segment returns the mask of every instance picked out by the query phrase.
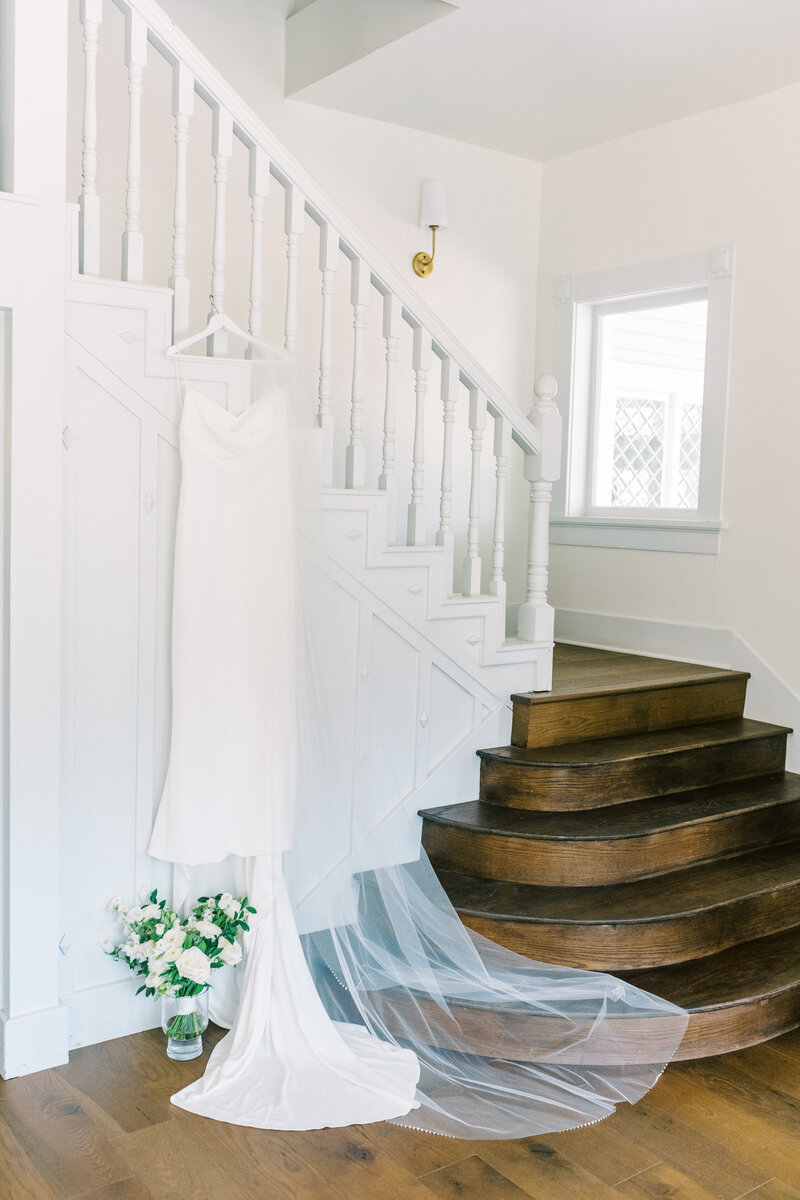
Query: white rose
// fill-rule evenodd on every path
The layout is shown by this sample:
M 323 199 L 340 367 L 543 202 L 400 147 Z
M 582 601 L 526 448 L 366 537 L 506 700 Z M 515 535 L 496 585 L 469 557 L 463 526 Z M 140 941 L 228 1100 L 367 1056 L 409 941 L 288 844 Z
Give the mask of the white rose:
M 155 947 L 155 953 L 167 963 L 172 963 L 176 961 L 182 950 L 182 938 L 176 941 L 172 940 L 168 941 L 166 936 L 157 941 Z
M 158 988 L 162 982 L 160 973 L 156 971 L 151 970 L 146 977 L 146 987 Z
M 202 937 L 211 938 L 218 937 L 222 931 L 221 927 L 209 920 L 194 920 L 191 924 L 191 928 L 200 933 Z
M 162 923 L 160 923 L 155 926 L 155 931 L 157 935 L 162 936 L 165 931 L 165 925 Z
M 161 909 L 159 905 L 150 903 L 141 910 L 141 919 L 146 920 L 150 920 L 161 916 Z
M 220 942 L 220 948 L 219 957 L 221 961 L 227 965 L 235 966 L 242 960 L 242 946 L 237 942 L 231 942 L 223 937 Z
M 230 894 L 224 893 L 218 902 L 218 906 L 229 918 L 233 918 L 237 914 L 239 906 Z
M 103 951 L 107 954 L 112 953 L 115 948 L 115 944 L 110 937 L 105 937 L 100 944 Z
M 143 918 L 143 910 L 139 907 L 134 907 L 129 909 L 125 915 L 124 920 L 125 924 L 129 925 L 140 922 Z
M 194 983 L 203 984 L 207 982 L 211 973 L 210 959 L 196 946 L 183 951 L 177 959 L 175 964 L 177 969 L 182 977 Z

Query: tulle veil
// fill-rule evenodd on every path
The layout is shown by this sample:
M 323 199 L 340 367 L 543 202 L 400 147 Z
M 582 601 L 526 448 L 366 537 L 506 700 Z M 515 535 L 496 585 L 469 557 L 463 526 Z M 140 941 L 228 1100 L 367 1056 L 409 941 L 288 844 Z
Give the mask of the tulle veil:
M 279 520 L 292 530 L 293 555 L 275 567 L 275 581 L 295 618 L 287 622 L 286 637 L 294 639 L 294 681 L 285 698 L 294 713 L 294 734 L 278 752 L 292 757 L 294 840 L 282 859 L 293 911 L 305 956 L 317 993 L 330 1019 L 417 1057 L 419 1073 L 414 1107 L 391 1118 L 397 1123 L 460 1139 L 513 1138 L 572 1128 L 602 1120 L 622 1101 L 635 1102 L 652 1086 L 675 1053 L 687 1025 L 686 1012 L 607 974 L 533 962 L 486 939 L 463 926 L 421 847 L 409 860 L 407 846 L 419 847 L 419 818 L 401 804 L 388 814 L 381 803 L 352 805 L 341 773 L 342 747 L 331 744 L 330 705 L 335 704 L 337 631 L 317 582 L 333 567 L 318 473 L 322 436 L 315 420 L 313 383 L 296 360 L 281 352 L 264 352 L 252 358 L 251 398 L 283 391 L 288 399 L 286 441 L 293 503 L 278 514 L 250 513 L 250 521 Z M 176 900 L 207 890 L 251 891 L 263 865 L 258 858 L 232 854 L 215 863 L 182 862 L 176 852 Z M 245 967 L 212 992 L 212 1018 L 234 1031 L 258 979 L 246 948 Z M 247 1039 L 240 1027 L 238 1072 L 251 1088 L 260 1084 L 247 1073 Z M 370 750 L 380 755 L 380 729 Z

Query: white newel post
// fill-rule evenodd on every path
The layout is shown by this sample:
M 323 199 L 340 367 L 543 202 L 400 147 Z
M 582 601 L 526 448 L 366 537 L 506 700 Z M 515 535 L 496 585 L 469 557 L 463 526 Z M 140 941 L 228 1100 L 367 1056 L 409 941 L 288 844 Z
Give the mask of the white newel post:
M 383 468 L 379 480 L 379 488 L 386 493 L 387 544 L 394 544 L 396 540 L 397 512 L 396 439 L 396 373 L 398 357 L 398 347 L 402 316 L 402 305 L 398 297 L 390 292 L 384 295 L 383 316 L 383 334 L 386 346 L 385 356 L 386 364 L 385 398 L 383 442 Z
M 425 401 L 427 390 L 427 378 L 430 367 L 432 348 L 431 336 L 420 326 L 414 328 L 413 345 L 413 367 L 415 378 L 415 417 L 411 487 L 411 501 L 408 506 L 407 545 L 414 546 L 426 544 L 426 518 L 424 502 L 424 441 Z
M 285 232 L 287 239 L 287 282 L 284 343 L 287 351 L 294 351 L 296 346 L 298 323 L 298 273 L 301 236 L 304 230 L 305 210 L 305 197 L 295 185 L 289 184 L 286 189 L 285 204 Z
M 442 360 L 441 387 L 441 396 L 443 408 L 443 445 L 440 510 L 440 522 L 436 537 L 436 544 L 445 548 L 450 556 L 453 546 L 452 514 L 453 510 L 453 479 L 452 464 L 455 411 L 460 383 L 460 368 L 454 359 L 448 357 Z
M 143 18 L 132 9 L 126 13 L 125 32 L 125 60 L 128 72 L 129 116 L 126 192 L 126 221 L 122 241 L 122 280 L 141 283 L 143 277 L 143 237 L 141 221 L 142 213 L 142 114 L 143 77 L 147 53 L 147 27 Z
M 552 485 L 560 476 L 562 423 L 555 401 L 557 382 L 552 375 L 542 375 L 537 380 L 534 388 L 535 400 L 528 417 L 539 434 L 540 452 L 525 456 L 524 474 L 530 485 L 529 543 L 525 602 L 519 608 L 518 635 L 521 639 L 534 642 L 552 642 L 554 631 L 554 611 L 547 601 L 547 592 L 549 557 L 549 520 Z
M 346 450 L 345 485 L 348 489 L 365 486 L 366 466 L 363 422 L 364 418 L 364 381 L 363 338 L 366 321 L 366 308 L 369 298 L 371 276 L 369 267 L 363 259 L 357 257 L 352 260 L 351 289 L 351 302 L 353 309 L 353 322 L 354 330 L 351 404 L 350 440 Z
M 482 449 L 483 435 L 487 420 L 487 399 L 477 388 L 471 388 L 470 392 L 469 425 L 472 435 L 471 458 L 471 479 L 469 501 L 469 516 L 467 534 L 467 551 L 464 562 L 462 591 L 464 596 L 476 596 L 481 594 L 481 574 L 482 564 L 479 555 L 480 520 L 480 464 Z
M 322 305 L 320 351 L 318 424 L 323 432 L 322 460 L 323 466 L 323 485 L 330 486 L 333 478 L 333 416 L 331 403 L 332 393 L 334 280 L 339 263 L 339 234 L 330 224 L 324 223 L 320 231 L 320 251 L 319 262 L 322 284 Z
M 190 281 L 186 272 L 187 250 L 187 163 L 190 119 L 194 109 L 194 76 L 183 63 L 177 62 L 173 70 L 172 111 L 175 120 L 176 172 L 173 224 L 172 273 L 168 283 L 173 291 L 173 341 L 179 340 L 189 332 Z
M 495 420 L 494 443 L 493 449 L 496 461 L 496 487 L 495 514 L 493 534 L 492 575 L 489 587 L 489 594 L 503 598 L 506 596 L 506 585 L 504 577 L 506 492 L 511 450 L 512 430 L 509 420 L 502 416 L 497 416 Z
M 97 60 L 99 41 L 99 28 L 102 21 L 102 0 L 81 0 L 80 18 L 83 25 L 84 91 L 82 144 L 82 186 L 79 201 L 79 268 L 82 274 L 100 275 L 100 203 L 97 190 Z
M 252 337 L 260 339 L 263 329 L 263 233 L 265 200 L 269 193 L 270 175 L 270 162 L 268 156 L 257 144 L 250 148 L 249 161 L 249 193 L 251 200 L 251 257 L 248 330 Z M 253 345 L 247 345 L 244 355 L 249 358 L 253 356 L 254 349 Z
M 214 180 L 215 184 L 215 212 L 212 253 L 212 271 L 209 320 L 216 314 L 225 312 L 226 226 L 226 210 L 228 175 L 228 166 L 233 148 L 233 125 L 231 115 L 223 107 L 215 106 L 213 113 L 212 142 L 212 154 L 215 164 Z M 212 356 L 225 356 L 228 348 L 228 333 L 220 329 L 208 338 L 208 354 Z

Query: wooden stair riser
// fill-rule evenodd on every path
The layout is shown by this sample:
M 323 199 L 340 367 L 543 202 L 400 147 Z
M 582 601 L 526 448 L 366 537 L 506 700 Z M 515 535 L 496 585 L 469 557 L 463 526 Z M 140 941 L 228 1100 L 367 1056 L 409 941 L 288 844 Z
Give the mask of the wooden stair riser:
M 548 699 L 543 696 L 513 696 L 512 744 L 526 748 L 538 748 L 654 731 L 741 717 L 744 710 L 747 676 L 595 695 Z
M 547 811 L 576 811 L 698 788 L 714 784 L 776 773 L 782 770 L 785 759 L 786 732 L 779 732 L 756 738 L 675 751 L 669 750 L 643 757 L 588 764 L 515 762 L 481 755 L 480 799 L 490 804 Z
M 466 1050 L 482 1056 L 513 1059 L 520 1062 L 548 1063 L 550 1054 L 558 1064 L 617 1065 L 621 1062 L 649 1064 L 653 1058 L 653 1040 L 662 1043 L 668 1035 L 670 1018 L 607 1019 L 591 1038 L 592 1021 L 576 1021 L 566 1036 L 562 1020 L 545 1017 L 528 1017 L 454 1005 L 452 1011 L 457 1024 L 459 1040 Z M 777 1036 L 800 1026 L 800 983 L 773 995 L 690 1013 L 688 1025 L 673 1061 L 684 1061 L 732 1052 Z M 404 1037 L 410 1027 L 422 1041 L 430 1044 L 432 1032 L 441 1027 L 441 1012 L 429 1001 L 404 1007 L 401 1019 L 389 1010 L 383 1015 L 388 1027 Z M 429 1008 L 434 1019 L 425 1020 Z
M 644 969 L 698 959 L 727 948 L 800 925 L 800 877 L 795 884 L 754 896 L 743 897 L 713 908 L 667 916 L 661 919 L 601 923 L 530 919 L 525 921 L 499 918 L 484 914 L 460 913 L 464 923 L 477 932 L 516 952 L 540 961 L 608 972 Z
M 800 803 L 795 802 L 670 829 L 654 834 L 604 840 L 515 837 L 495 832 L 453 827 L 424 819 L 422 844 L 436 867 L 490 879 L 534 885 L 588 887 L 627 882 L 659 875 L 754 848 L 778 844 L 800 836 Z

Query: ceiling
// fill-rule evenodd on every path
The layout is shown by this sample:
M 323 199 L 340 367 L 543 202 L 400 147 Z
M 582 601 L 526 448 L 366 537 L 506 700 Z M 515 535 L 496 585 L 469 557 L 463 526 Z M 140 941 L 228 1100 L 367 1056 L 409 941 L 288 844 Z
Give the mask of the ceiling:
M 800 79 L 800 0 L 451 0 L 412 0 L 420 18 L 398 25 L 397 8 L 410 0 L 299 0 L 287 22 L 287 94 L 298 100 L 383 120 L 542 161 L 638 130 L 761 94 Z M 336 54 L 324 52 L 335 43 Z

